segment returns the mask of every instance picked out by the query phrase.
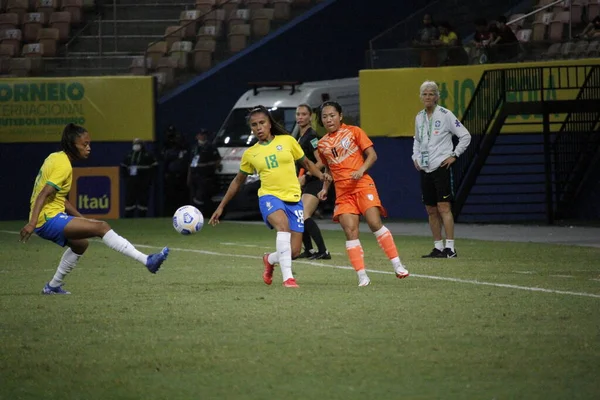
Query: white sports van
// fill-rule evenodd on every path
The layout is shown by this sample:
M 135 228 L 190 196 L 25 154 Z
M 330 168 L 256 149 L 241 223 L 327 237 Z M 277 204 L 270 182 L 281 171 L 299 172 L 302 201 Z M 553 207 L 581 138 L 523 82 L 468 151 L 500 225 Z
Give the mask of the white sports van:
M 247 124 L 246 117 L 249 110 L 259 105 L 263 105 L 270 110 L 273 117 L 296 137 L 297 129 L 295 122 L 295 111 L 297 106 L 301 104 L 307 104 L 315 110 L 325 101 L 331 100 L 339 102 L 343 109 L 344 122 L 353 125 L 359 125 L 359 78 L 342 79 L 301 83 L 282 82 L 263 84 L 259 83 L 242 95 L 235 104 L 216 136 L 215 143 L 222 157 L 222 169 L 218 174 L 219 188 L 222 196 L 233 178 L 238 172 L 242 154 L 249 147 L 256 143 L 256 139 L 252 134 Z M 247 180 L 247 185 L 257 186 L 258 176 L 250 176 Z M 312 124 L 319 134 L 323 134 L 323 128 L 317 129 L 315 117 Z M 251 208 L 255 208 L 255 201 L 243 201 Z M 253 186 L 249 193 L 256 197 L 256 190 Z M 239 209 L 242 204 L 236 204 L 234 208 Z

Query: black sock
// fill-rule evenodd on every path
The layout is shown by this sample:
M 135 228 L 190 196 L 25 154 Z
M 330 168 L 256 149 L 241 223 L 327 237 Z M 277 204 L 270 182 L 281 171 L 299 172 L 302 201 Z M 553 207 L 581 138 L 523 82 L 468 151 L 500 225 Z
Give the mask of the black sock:
M 309 218 L 304 221 L 305 229 L 305 233 L 307 232 L 314 241 L 317 246 L 319 253 L 324 253 L 326 250 L 325 244 L 320 230 L 316 222 L 311 218 Z
M 303 233 L 302 239 L 305 252 L 309 253 L 312 249 L 312 243 L 310 235 L 305 224 L 305 229 Z

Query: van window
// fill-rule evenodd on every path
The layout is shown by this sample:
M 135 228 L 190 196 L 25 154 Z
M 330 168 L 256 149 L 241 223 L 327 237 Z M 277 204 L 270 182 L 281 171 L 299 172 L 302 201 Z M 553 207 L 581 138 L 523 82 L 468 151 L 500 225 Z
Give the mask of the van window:
M 246 120 L 248 109 L 243 108 L 232 110 L 227 119 L 218 133 L 215 142 L 218 147 L 246 147 L 256 143 L 256 139 L 252 134 Z M 295 125 L 295 108 L 278 108 L 271 111 L 273 118 L 283 126 L 290 134 L 293 130 Z

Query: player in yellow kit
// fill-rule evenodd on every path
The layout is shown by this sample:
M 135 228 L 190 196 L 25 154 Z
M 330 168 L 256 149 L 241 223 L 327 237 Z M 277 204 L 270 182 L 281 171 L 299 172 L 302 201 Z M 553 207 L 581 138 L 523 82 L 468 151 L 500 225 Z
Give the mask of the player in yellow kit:
M 330 176 L 321 172 L 317 166 L 305 157 L 304 153 L 297 141 L 275 122 L 267 109 L 263 105 L 250 110 L 247 118 L 250 127 L 258 142 L 244 152 L 238 173 L 231 183 L 223 199 L 209 221 L 213 226 L 217 224 L 225 206 L 236 195 L 248 176 L 256 172 L 260 175 L 261 186 L 258 192 L 260 209 L 267 227 L 277 230 L 276 251 L 263 256 L 264 268 L 263 281 L 269 286 L 272 282 L 272 277 L 275 263 L 280 263 L 284 287 L 298 287 L 292 273 L 292 259 L 300 255 L 304 226 L 303 205 L 301 199 L 301 189 L 296 174 L 296 162 L 300 163 L 303 167 L 320 180 L 331 180 Z
M 63 255 L 54 277 L 43 287 L 42 294 L 71 294 L 62 288 L 64 278 L 76 265 L 80 257 L 88 247 L 88 238 L 100 237 L 107 246 L 144 264 L 151 273 L 156 273 L 168 255 L 169 250 L 166 246 L 161 252 L 149 256 L 140 252 L 128 241 L 114 232 L 107 222 L 84 218 L 67 199 L 72 183 L 72 161 L 88 159 L 91 151 L 91 136 L 83 127 L 69 123 L 63 130 L 61 142 L 62 151 L 50 154 L 43 163 L 35 181 L 31 198 L 29 221 L 20 232 L 20 242 L 26 242 L 34 232 L 40 237 L 53 242 L 63 247 L 68 247 Z

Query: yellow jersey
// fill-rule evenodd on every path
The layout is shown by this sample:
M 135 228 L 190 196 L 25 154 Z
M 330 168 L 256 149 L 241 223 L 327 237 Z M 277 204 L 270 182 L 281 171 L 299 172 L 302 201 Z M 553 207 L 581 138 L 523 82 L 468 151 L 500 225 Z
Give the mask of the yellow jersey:
M 296 174 L 295 162 L 304 158 L 304 152 L 296 140 L 290 135 L 276 135 L 273 140 L 267 143 L 257 143 L 244 152 L 240 166 L 240 171 L 248 175 L 258 172 L 261 182 L 261 186 L 258 192 L 258 196 L 272 195 L 286 202 L 298 202 L 301 198 L 301 189 Z
M 61 151 L 50 154 L 45 160 L 37 175 L 34 185 L 30 201 L 30 221 L 31 219 L 31 213 L 36 199 L 46 184 L 52 186 L 56 191 L 47 198 L 38 217 L 36 228 L 41 226 L 49 219 L 60 213 L 65 211 L 65 200 L 70 190 L 72 182 L 72 166 L 70 161 L 65 152 Z

